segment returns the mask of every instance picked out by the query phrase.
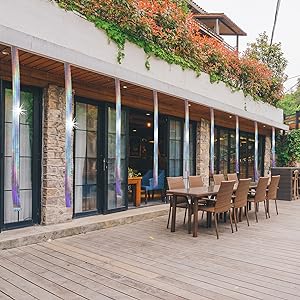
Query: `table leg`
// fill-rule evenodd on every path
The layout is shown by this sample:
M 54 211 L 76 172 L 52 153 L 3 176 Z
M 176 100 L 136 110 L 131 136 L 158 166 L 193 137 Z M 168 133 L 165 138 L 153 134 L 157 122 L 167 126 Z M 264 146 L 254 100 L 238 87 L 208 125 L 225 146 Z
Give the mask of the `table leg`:
M 171 232 L 175 232 L 176 216 L 176 212 L 177 196 L 175 195 L 173 196 L 172 207 L 172 211 L 171 226 Z
M 135 194 L 135 196 L 136 206 L 139 207 L 141 203 L 141 181 L 139 180 L 136 185 Z
M 193 237 L 197 237 L 198 229 L 198 203 L 197 199 L 191 199 L 193 204 L 193 216 L 194 214 L 193 221 L 194 221 L 193 228 Z
M 190 203 L 188 199 L 188 233 L 191 234 L 191 217 L 192 205 L 191 201 Z

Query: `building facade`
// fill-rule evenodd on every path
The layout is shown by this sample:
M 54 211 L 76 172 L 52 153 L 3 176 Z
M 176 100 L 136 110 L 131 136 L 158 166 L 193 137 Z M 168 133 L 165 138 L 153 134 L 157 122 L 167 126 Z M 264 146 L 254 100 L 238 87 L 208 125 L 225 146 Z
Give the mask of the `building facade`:
M 33 224 L 52 224 L 70 221 L 75 217 L 83 215 L 110 213 L 128 209 L 128 166 L 136 169 L 143 174 L 153 169 L 153 178 L 157 181 L 161 171 L 170 176 L 202 175 L 207 185 L 213 173 L 239 173 L 241 177 L 251 177 L 254 181 L 259 176 L 268 173 L 274 160 L 275 145 L 274 140 L 276 130 L 288 130 L 284 124 L 282 111 L 262 102 L 256 102 L 239 92 L 234 93 L 222 83 L 212 84 L 205 73 L 198 77 L 192 72 L 150 57 L 151 70 L 145 68 L 146 53 L 133 44 L 126 44 L 124 61 L 121 65 L 116 60 L 117 47 L 109 42 L 106 35 L 80 16 L 63 10 L 51 2 L 44 0 L 17 1 L 11 0 L 0 4 L 0 190 L 0 227 L 4 229 Z

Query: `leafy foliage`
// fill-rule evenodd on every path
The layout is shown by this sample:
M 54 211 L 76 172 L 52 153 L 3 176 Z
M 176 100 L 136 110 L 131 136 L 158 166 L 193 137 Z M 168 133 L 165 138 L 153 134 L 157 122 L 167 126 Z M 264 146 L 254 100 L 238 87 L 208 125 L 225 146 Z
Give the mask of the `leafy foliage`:
M 245 52 L 245 57 L 259 61 L 267 66 L 272 72 L 272 82 L 270 92 L 270 97 L 282 98 L 283 94 L 283 84 L 287 78 L 285 71 L 288 62 L 284 56 L 281 46 L 281 43 L 275 43 L 271 45 L 270 44 L 269 38 L 266 32 L 262 32 L 256 40 L 256 42 L 248 44 L 248 47 Z
M 222 81 L 234 91 L 242 89 L 245 95 L 250 95 L 255 99 L 274 104 L 282 97 L 282 85 L 275 81 L 271 69 L 257 59 L 247 56 L 239 57 L 237 53 L 227 49 L 220 41 L 201 35 L 199 28 L 199 24 L 195 21 L 184 0 L 55 0 L 64 9 L 76 11 L 94 23 L 96 27 L 105 30 L 108 37 L 118 45 L 117 60 L 120 64 L 124 56 L 125 41 L 134 43 L 143 49 L 148 56 L 144 67 L 150 68 L 150 57 L 155 56 L 171 64 L 176 64 L 185 69 L 190 69 L 195 71 L 198 76 L 202 71 L 210 75 L 211 82 L 217 82 Z
M 277 146 L 276 144 L 277 150 L 277 162 L 279 166 L 294 166 L 296 162 L 297 163 L 300 162 L 300 129 L 296 129 L 292 130 L 288 133 L 284 135 L 279 135 L 277 138 Z
M 284 111 L 285 115 L 293 115 L 298 111 L 300 110 L 300 82 L 299 80 L 298 87 L 294 92 L 285 95 L 284 98 L 277 103 L 277 107 L 282 108 Z

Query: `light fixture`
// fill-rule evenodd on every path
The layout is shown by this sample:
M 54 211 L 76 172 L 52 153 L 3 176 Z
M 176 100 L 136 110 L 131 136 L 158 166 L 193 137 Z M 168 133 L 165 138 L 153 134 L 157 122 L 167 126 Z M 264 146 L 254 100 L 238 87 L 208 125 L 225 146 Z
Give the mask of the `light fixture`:
M 188 104 L 189 107 L 191 107 L 191 104 Z
M 8 55 L 11 53 L 6 49 L 4 49 L 4 51 L 3 49 L 1 53 L 4 55 Z
M 123 89 L 127 89 L 127 86 L 125 85 L 124 84 Z
M 137 132 L 137 130 L 135 129 L 131 130 L 134 132 Z
M 266 125 L 263 125 L 264 128 L 266 128 Z
M 150 113 L 146 113 L 146 116 L 150 116 L 151 114 Z
M 232 116 L 232 115 L 230 115 L 229 117 L 231 120 Z
M 146 124 L 148 128 L 151 128 L 152 125 L 151 122 L 147 122 L 147 124 Z

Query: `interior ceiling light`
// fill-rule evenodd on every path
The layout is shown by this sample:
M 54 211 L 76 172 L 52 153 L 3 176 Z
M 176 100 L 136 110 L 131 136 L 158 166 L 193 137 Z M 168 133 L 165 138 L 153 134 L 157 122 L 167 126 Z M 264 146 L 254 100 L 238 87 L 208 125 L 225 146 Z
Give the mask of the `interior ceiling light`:
M 137 132 L 137 130 L 135 129 L 131 130 L 134 132 Z
M 124 84 L 123 89 L 127 89 L 127 86 L 125 85 Z
M 147 122 L 147 124 L 146 124 L 148 128 L 151 128 L 152 125 L 151 122 Z
M 146 113 L 146 116 L 150 116 L 151 114 L 150 113 Z
M 8 55 L 11 53 L 6 49 L 4 49 L 4 51 L 3 49 L 1 53 L 4 55 Z

